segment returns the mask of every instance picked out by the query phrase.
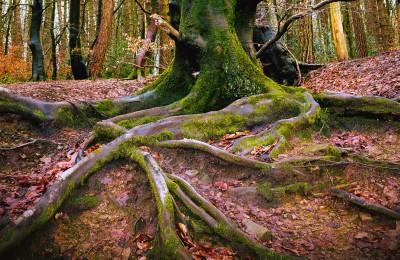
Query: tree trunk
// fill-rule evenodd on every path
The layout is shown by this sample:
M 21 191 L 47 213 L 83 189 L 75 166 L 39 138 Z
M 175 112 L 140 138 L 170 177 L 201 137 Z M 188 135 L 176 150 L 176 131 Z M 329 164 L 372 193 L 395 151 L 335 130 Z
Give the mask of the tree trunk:
M 44 59 L 42 45 L 41 46 L 40 31 L 42 22 L 43 6 L 43 0 L 34 0 L 32 7 L 32 13 L 30 29 L 30 37 L 29 46 L 31 50 L 32 54 L 32 80 L 36 81 L 45 80 Z
M 301 60 L 305 62 L 310 63 L 314 62 L 313 51 L 313 30 L 312 17 L 308 16 L 303 18 L 300 22 L 299 39 L 300 37 L 300 46 Z
M 161 70 L 159 71 L 163 71 L 163 68 L 167 67 L 167 66 L 170 62 L 172 58 L 172 52 L 170 47 L 171 45 L 171 41 L 167 33 L 160 31 L 160 64 Z M 164 17 L 168 17 L 168 10 L 169 12 L 168 4 L 169 0 L 159 0 L 160 10 L 160 15 Z
M 380 40 L 382 47 L 382 51 L 392 50 L 394 47 L 394 33 L 393 29 L 388 12 L 385 6 L 384 0 L 376 0 L 378 12 L 379 22 L 380 36 Z
M 11 28 L 11 24 L 13 13 L 14 12 L 9 12 L 7 20 L 7 24 L 5 34 L 4 51 L 4 55 L 8 55 L 9 45 L 9 41 Z M 13 1 L 14 0 L 9 0 L 8 5 L 12 5 Z
M 150 87 L 155 90 L 153 102 L 169 103 L 173 100 L 181 99 L 180 104 L 184 113 L 194 113 L 216 109 L 223 107 L 235 100 L 242 97 L 280 89 L 278 85 L 264 75 L 262 70 L 255 59 L 252 41 L 256 7 L 259 1 L 246 1 L 242 0 L 229 2 L 221 0 L 204 2 L 199 0 L 195 1 L 182 0 L 180 1 L 170 1 L 171 22 L 174 27 L 179 29 L 180 36 L 176 41 L 175 57 L 169 69 Z M 162 100 L 157 98 L 168 92 L 168 99 Z
M 80 34 L 79 30 L 80 28 L 80 0 L 70 0 L 69 24 L 69 46 L 71 67 L 74 78 L 78 80 L 87 78 L 87 70 L 81 53 Z
M 357 57 L 356 49 L 355 44 L 354 32 L 352 24 L 353 24 L 353 19 L 350 6 L 347 2 L 341 8 L 343 16 L 343 23 L 344 33 L 346 37 L 349 55 L 350 58 L 354 58 Z
M 336 55 L 338 60 L 345 60 L 349 58 L 348 53 L 346 42 L 346 36 L 345 38 L 342 22 L 342 18 L 341 14 L 340 3 L 336 2 L 330 4 L 330 8 L 329 9 L 331 25 L 332 33 L 336 51 Z
M 364 21 L 362 16 L 361 15 L 360 3 L 358 2 L 353 2 L 349 5 L 351 5 L 352 24 L 355 36 L 355 40 L 358 57 L 367 57 L 368 55 L 368 51 L 366 35 L 364 27 Z
M 95 77 L 101 77 L 101 73 L 105 57 L 109 42 L 110 35 L 112 28 L 113 11 L 114 5 L 114 0 L 103 0 L 103 6 L 102 19 L 101 19 L 99 35 L 93 50 L 93 54 L 91 59 L 90 72 L 90 76 Z
M 368 34 L 368 35 L 372 36 L 373 42 L 370 47 L 372 47 L 370 49 L 381 51 L 384 49 L 383 46 L 382 40 L 380 34 L 379 18 L 377 8 L 376 0 L 365 0 L 366 14 L 367 25 L 366 27 Z
M 50 28 L 51 48 L 51 53 L 52 73 L 52 80 L 56 80 L 57 78 L 57 70 L 58 72 L 57 63 L 57 52 L 56 48 L 55 29 L 55 22 L 56 4 L 56 0 L 53 0 L 52 3 L 51 15 L 50 24 Z
M 13 18 L 11 32 L 11 46 L 13 51 L 13 55 L 17 57 L 22 58 L 23 54 L 23 43 L 21 19 L 21 11 L 20 0 L 14 0 L 12 5 L 15 5 L 12 18 Z
M 65 8 L 63 13 L 63 7 L 62 2 L 61 0 L 57 0 L 57 7 L 58 23 L 59 31 L 60 35 L 57 37 L 60 37 L 58 41 L 59 41 L 59 48 L 58 53 L 60 68 L 62 68 L 65 63 L 66 59 L 66 52 L 67 46 L 66 39 L 66 35 L 65 31 L 67 26 L 65 18 L 67 15 L 66 11 L 65 13 L 66 8 Z M 64 1 L 64 7 L 68 4 Z
M 396 18 L 395 22 L 397 31 L 397 46 L 400 47 L 400 0 L 397 0 L 396 3 Z

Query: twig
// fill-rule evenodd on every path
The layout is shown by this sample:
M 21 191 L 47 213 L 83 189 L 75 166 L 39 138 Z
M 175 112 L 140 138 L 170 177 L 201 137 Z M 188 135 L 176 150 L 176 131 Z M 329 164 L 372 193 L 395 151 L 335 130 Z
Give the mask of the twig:
M 0 151 L 5 151 L 18 149 L 29 145 L 35 144 L 37 142 L 46 142 L 53 143 L 52 141 L 45 139 L 35 139 L 29 142 L 25 143 L 12 147 L 0 147 Z
M 143 12 L 149 15 L 151 15 L 151 13 L 144 8 L 138 0 L 135 0 L 136 3 Z

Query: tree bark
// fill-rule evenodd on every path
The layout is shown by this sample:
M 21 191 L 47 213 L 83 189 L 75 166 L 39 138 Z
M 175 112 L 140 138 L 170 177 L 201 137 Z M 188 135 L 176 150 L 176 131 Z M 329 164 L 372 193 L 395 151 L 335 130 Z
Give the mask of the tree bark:
M 101 77 L 101 73 L 105 57 L 109 42 L 109 40 L 112 28 L 114 1 L 112 0 L 103 0 L 103 7 L 102 18 L 100 24 L 100 29 L 98 38 L 95 45 L 93 49 L 93 54 L 91 59 L 90 72 L 90 77 Z
M 12 19 L 13 17 L 11 32 L 11 46 L 13 50 L 13 55 L 17 57 L 22 58 L 23 50 L 22 30 L 21 19 L 21 11 L 20 0 L 14 0 L 13 3 L 14 7 L 13 14 Z
M 394 47 L 394 33 L 393 29 L 388 12 L 385 6 L 384 0 L 376 0 L 378 12 L 379 19 L 380 39 L 382 51 L 392 50 Z
M 356 44 L 358 57 L 367 57 L 368 55 L 368 49 L 366 35 L 364 27 L 364 21 L 362 15 L 361 17 L 360 3 L 358 2 L 352 2 L 350 7 L 351 9 L 352 20 L 352 24 L 355 36 L 355 42 Z
M 312 17 L 308 16 L 303 18 L 300 22 L 299 38 L 300 40 L 300 48 L 301 60 L 308 63 L 312 63 L 314 62 L 313 49 L 313 30 Z
M 79 33 L 80 25 L 80 0 L 70 0 L 69 24 L 69 46 L 71 67 L 74 78 L 78 80 L 87 78 L 87 71 L 85 63 L 84 63 L 81 51 L 80 36 L 80 31 Z
M 337 59 L 340 60 L 345 60 L 349 58 L 347 46 L 342 23 L 342 18 L 340 6 L 340 3 L 336 2 L 330 4 L 330 8 L 329 9 L 331 25 L 332 33 L 334 41 Z
M 44 59 L 40 36 L 40 31 L 42 22 L 43 6 L 43 0 L 34 0 L 32 7 L 32 13 L 30 29 L 30 37 L 29 46 L 31 50 L 32 54 L 32 80 L 37 81 L 44 80 L 45 78 Z
M 51 49 L 51 54 L 52 74 L 52 80 L 56 80 L 57 78 L 57 73 L 58 69 L 57 64 L 57 52 L 56 47 L 55 28 L 55 22 L 56 4 L 56 0 L 53 0 L 52 3 L 51 12 L 50 25 L 50 29 Z

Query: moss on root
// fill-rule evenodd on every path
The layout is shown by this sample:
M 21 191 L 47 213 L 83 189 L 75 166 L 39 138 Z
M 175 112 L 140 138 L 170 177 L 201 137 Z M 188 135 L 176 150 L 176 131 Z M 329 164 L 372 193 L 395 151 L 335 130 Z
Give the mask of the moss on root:
M 246 123 L 247 119 L 245 117 L 232 113 L 226 113 L 224 114 L 208 115 L 204 115 L 204 117 L 199 117 L 189 122 L 183 123 L 181 127 L 182 133 L 185 137 L 197 139 L 206 140 L 213 138 L 217 138 L 222 136 L 227 133 L 232 132 L 238 131 L 245 128 Z
M 145 124 L 157 121 L 163 118 L 162 116 L 148 116 L 146 117 L 138 118 L 126 120 L 121 120 L 123 121 L 118 122 L 118 126 L 119 125 L 128 129 L 134 128 L 134 127 Z
M 259 184 L 257 187 L 257 192 L 268 201 L 272 201 L 275 197 L 281 197 L 290 194 L 296 194 L 307 195 L 312 188 L 312 187 L 309 183 L 303 182 L 298 182 L 284 186 L 278 187 L 273 188 L 271 184 L 272 183 L 266 182 L 265 183 Z

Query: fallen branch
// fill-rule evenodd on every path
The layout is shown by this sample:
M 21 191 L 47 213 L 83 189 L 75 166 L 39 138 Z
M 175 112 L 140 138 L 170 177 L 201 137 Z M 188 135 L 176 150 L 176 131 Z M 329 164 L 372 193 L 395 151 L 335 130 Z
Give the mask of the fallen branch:
M 380 205 L 366 202 L 365 200 L 348 192 L 342 190 L 336 189 L 332 189 L 332 194 L 337 197 L 363 208 L 376 213 L 379 213 L 388 217 L 396 219 L 400 219 L 400 213 L 392 210 Z

